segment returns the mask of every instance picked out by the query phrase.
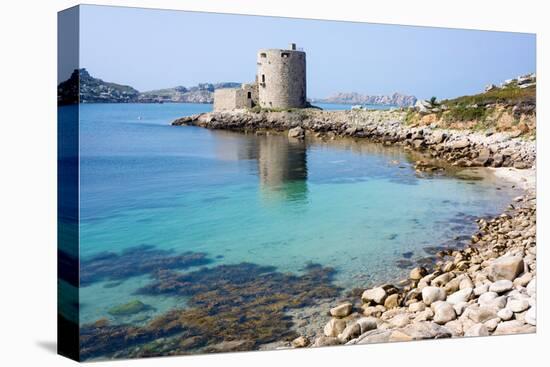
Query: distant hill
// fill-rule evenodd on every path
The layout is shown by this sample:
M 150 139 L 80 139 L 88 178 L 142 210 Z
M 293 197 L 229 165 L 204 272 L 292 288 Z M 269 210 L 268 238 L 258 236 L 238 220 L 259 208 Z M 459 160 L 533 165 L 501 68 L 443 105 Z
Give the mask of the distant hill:
M 58 104 L 69 104 L 78 103 L 78 91 L 80 88 L 80 103 L 149 103 L 172 102 L 203 103 L 213 103 L 213 93 L 215 89 L 239 87 L 241 83 L 230 82 L 218 83 L 202 83 L 192 87 L 177 86 L 177 87 L 141 92 L 130 86 L 107 82 L 97 78 L 92 77 L 85 68 L 74 71 L 69 79 L 59 84 L 58 89 Z
M 139 95 L 138 91 L 130 86 L 107 82 L 90 76 L 86 69 L 82 68 L 74 71 L 69 79 L 59 84 L 58 89 L 58 104 L 66 104 L 77 103 L 77 90 L 80 89 L 80 103 L 121 103 L 136 102 Z
M 325 98 L 312 99 L 311 102 L 316 103 L 325 103 L 348 104 L 362 104 L 385 105 L 394 105 L 402 107 L 412 106 L 416 103 L 417 99 L 415 96 L 405 95 L 399 93 L 395 93 L 391 95 L 366 95 L 354 92 L 340 92 Z
M 214 90 L 224 88 L 233 88 L 240 87 L 242 83 L 230 82 L 226 82 L 222 83 L 218 83 L 214 84 L 210 83 L 202 83 L 192 87 L 177 86 L 177 87 L 149 91 L 140 93 L 138 100 L 140 102 L 175 102 L 198 103 L 213 103 L 213 94 Z

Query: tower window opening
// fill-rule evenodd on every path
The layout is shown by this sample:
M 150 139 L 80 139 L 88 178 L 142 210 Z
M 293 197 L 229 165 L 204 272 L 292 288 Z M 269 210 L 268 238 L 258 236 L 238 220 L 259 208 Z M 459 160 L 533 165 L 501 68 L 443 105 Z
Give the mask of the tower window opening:
M 247 94 L 247 98 L 250 99 L 251 99 L 251 94 L 250 90 Z
M 265 74 L 262 74 L 262 83 L 265 83 Z
M 265 58 L 267 57 L 266 53 L 262 53 L 261 52 L 260 57 Z
M 282 52 L 281 55 L 282 58 L 287 58 L 291 55 L 287 52 Z

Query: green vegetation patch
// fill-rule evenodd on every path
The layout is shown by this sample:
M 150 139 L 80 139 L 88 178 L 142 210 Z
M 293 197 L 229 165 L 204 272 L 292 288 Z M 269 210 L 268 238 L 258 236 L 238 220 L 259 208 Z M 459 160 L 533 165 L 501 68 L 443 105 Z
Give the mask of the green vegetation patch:
M 536 86 L 532 86 L 525 88 L 520 88 L 514 84 L 503 88 L 496 88 L 487 92 L 469 96 L 464 96 L 453 99 L 444 100 L 441 103 L 451 108 L 456 106 L 459 107 L 464 107 L 474 105 L 484 106 L 488 104 L 493 104 L 497 103 L 501 104 L 514 105 L 520 103 L 536 103 Z

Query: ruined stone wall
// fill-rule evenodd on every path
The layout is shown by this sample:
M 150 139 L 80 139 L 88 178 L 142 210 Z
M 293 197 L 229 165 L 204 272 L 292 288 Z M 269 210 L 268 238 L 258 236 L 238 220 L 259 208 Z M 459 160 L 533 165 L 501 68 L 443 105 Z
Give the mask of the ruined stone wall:
M 249 108 L 253 107 L 254 104 L 252 98 L 254 94 L 254 85 L 245 85 L 241 88 L 228 88 L 218 89 L 214 91 L 214 111 L 219 111 Z
M 306 106 L 306 54 L 302 51 L 279 49 L 263 49 L 258 52 L 257 59 L 257 80 L 259 92 L 259 105 L 264 108 L 302 108 Z

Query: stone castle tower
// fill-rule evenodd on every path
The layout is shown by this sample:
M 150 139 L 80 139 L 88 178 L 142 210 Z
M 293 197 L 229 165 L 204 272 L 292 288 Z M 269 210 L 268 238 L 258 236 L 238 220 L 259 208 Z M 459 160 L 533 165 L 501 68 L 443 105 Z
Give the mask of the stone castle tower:
M 259 104 L 262 108 L 302 108 L 306 106 L 306 55 L 304 51 L 296 50 L 296 45 L 292 43 L 288 49 L 263 49 L 258 52 L 257 57 L 257 72 L 256 81 L 258 86 Z
M 218 111 L 248 108 L 259 106 L 263 108 L 302 108 L 307 107 L 306 78 L 306 55 L 304 51 L 298 50 L 293 42 L 288 49 L 262 49 L 258 51 L 256 81 L 252 84 L 243 84 L 241 88 L 228 88 L 214 90 L 214 110 Z

